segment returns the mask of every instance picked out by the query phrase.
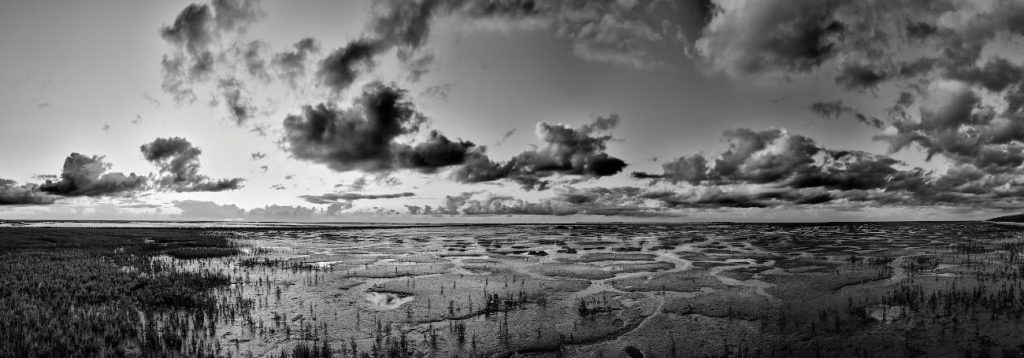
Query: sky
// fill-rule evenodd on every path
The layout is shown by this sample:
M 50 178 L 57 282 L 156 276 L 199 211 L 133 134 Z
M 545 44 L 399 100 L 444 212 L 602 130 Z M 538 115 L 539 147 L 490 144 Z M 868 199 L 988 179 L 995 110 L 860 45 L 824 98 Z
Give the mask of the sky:
M 804 221 L 975 220 L 1024 211 L 1024 0 L 857 1 L 825 0 L 423 0 L 325 1 L 215 0 L 211 2 L 42 0 L 0 2 L 0 219 L 226 220 L 348 222 Z

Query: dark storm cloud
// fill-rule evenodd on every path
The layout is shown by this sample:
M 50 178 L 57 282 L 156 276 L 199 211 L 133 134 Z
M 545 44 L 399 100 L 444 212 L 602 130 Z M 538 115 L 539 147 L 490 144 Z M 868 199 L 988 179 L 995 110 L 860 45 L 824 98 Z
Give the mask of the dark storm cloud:
M 542 122 L 537 124 L 536 134 L 542 145 L 536 149 L 523 152 L 504 163 L 495 162 L 488 158 L 482 150 L 470 152 L 464 165 L 453 172 L 453 179 L 465 183 L 485 182 L 508 178 L 518 183 L 525 188 L 541 190 L 546 189 L 549 183 L 545 178 L 556 174 L 569 175 L 578 175 L 588 178 L 608 176 L 621 172 L 627 165 L 624 161 L 606 153 L 607 142 L 614 138 L 606 133 L 618 124 L 619 115 L 613 114 L 606 117 L 597 117 L 593 123 L 576 128 L 567 125 Z
M 23 184 L 19 185 L 16 181 L 0 178 L 0 206 L 7 205 L 46 205 L 51 204 L 58 198 L 39 191 L 38 185 L 30 184 Z
M 329 204 L 341 201 L 370 200 L 375 199 L 391 199 L 416 196 L 415 194 L 410 192 L 405 192 L 401 193 L 381 194 L 342 193 L 330 193 L 319 195 L 305 195 L 300 197 L 313 204 Z
M 238 189 L 244 180 L 243 178 L 223 179 L 215 180 L 199 173 L 200 166 L 199 155 L 203 152 L 198 148 L 194 147 L 188 140 L 178 137 L 170 138 L 157 138 L 153 142 L 142 145 L 140 149 L 145 159 L 159 167 L 161 173 L 165 175 L 157 180 L 159 188 L 180 192 L 213 192 Z
M 464 163 L 475 145 L 470 142 L 450 139 L 438 132 L 432 130 L 426 139 L 407 144 L 397 140 L 401 137 L 409 137 L 417 134 L 426 119 L 407 98 L 406 90 L 378 82 L 367 85 L 349 108 L 343 109 L 330 104 L 306 105 L 300 114 L 288 116 L 284 121 L 286 149 L 296 158 L 325 164 L 336 171 L 360 170 L 381 172 L 396 169 L 411 169 L 430 174 L 441 168 Z
M 48 180 L 39 186 L 39 191 L 46 193 L 67 197 L 88 196 L 92 197 L 99 196 L 126 195 L 145 189 L 147 182 L 146 178 L 132 173 L 128 175 L 118 172 L 106 172 L 111 168 L 111 164 L 105 162 L 103 156 L 88 156 L 77 153 L 71 153 L 66 159 L 63 166 L 59 181 Z

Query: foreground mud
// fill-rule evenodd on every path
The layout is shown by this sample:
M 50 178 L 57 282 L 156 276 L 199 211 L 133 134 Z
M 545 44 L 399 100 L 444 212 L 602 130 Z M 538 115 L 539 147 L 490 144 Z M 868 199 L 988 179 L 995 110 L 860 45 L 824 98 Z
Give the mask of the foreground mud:
M 152 264 L 179 272 L 230 278 L 226 286 L 211 289 L 218 314 L 200 340 L 217 356 L 276 356 L 328 350 L 332 356 L 649 356 L 1018 356 L 1024 344 L 1021 315 L 1024 310 L 1024 289 L 1021 285 L 1023 236 L 1017 228 L 984 223 L 903 223 L 893 224 L 749 225 L 527 225 L 383 228 L 287 228 L 205 229 L 192 234 L 229 240 L 228 248 L 181 248 L 160 251 L 158 241 L 143 241 Z

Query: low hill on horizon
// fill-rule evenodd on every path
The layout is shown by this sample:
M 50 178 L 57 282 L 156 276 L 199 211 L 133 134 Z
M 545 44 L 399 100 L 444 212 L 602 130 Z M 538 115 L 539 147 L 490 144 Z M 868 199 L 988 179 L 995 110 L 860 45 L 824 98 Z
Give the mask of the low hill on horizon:
M 1012 214 L 1014 215 L 1009 215 L 997 217 L 985 220 L 991 222 L 1024 222 L 1024 214 Z

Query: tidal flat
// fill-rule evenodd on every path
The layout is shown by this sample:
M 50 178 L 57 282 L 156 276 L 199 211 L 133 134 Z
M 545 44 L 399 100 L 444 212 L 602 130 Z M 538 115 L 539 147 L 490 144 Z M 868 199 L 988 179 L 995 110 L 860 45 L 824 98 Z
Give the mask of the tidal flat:
M 405 357 L 794 357 L 813 356 L 899 357 L 904 356 L 1019 357 L 1024 351 L 1024 232 L 1020 227 L 979 222 L 755 224 L 589 224 L 561 225 L 289 226 L 276 225 L 156 227 L 0 227 L 0 321 L 0 356 Z

